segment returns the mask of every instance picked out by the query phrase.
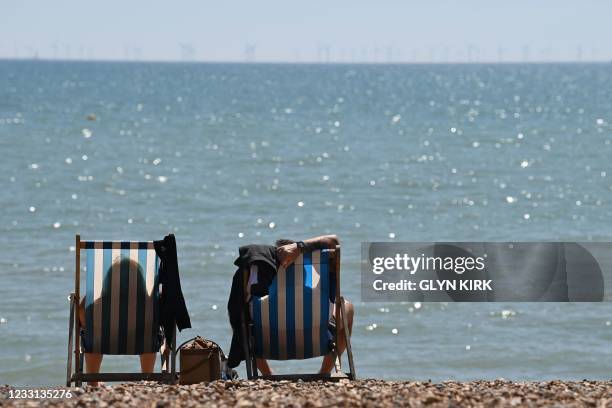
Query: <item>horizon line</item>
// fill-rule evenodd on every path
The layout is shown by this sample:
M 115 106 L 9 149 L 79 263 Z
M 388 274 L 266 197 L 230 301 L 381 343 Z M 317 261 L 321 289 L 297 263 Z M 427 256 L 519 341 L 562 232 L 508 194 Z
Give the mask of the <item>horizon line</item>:
M 351 61 L 333 60 L 325 61 L 307 60 L 303 61 L 281 60 L 193 60 L 171 59 L 124 59 L 102 58 L 87 59 L 75 58 L 15 57 L 4 57 L 0 56 L 0 62 L 17 62 L 21 61 L 40 62 L 53 62 L 64 63 L 68 62 L 89 63 L 132 63 L 136 64 L 140 63 L 165 64 L 208 64 L 263 65 L 508 65 L 531 64 L 537 65 L 554 64 L 612 64 L 612 59 L 606 60 L 597 59 L 573 60 L 566 59 L 550 60 L 483 60 L 479 61 L 459 60 L 438 61 L 434 60 L 420 60 L 412 61 L 408 60 L 398 61 Z

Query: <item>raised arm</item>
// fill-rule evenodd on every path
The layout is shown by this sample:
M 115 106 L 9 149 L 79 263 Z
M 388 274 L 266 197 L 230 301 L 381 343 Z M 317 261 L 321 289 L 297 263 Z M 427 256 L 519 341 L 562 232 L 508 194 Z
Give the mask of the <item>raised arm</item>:
M 304 240 L 304 251 L 310 251 L 327 248 L 333 248 L 340 243 L 337 235 L 325 235 Z M 292 243 L 290 244 L 284 245 L 277 248 L 277 253 L 280 265 L 280 266 L 285 267 L 292 263 L 300 255 L 300 250 L 297 243 Z

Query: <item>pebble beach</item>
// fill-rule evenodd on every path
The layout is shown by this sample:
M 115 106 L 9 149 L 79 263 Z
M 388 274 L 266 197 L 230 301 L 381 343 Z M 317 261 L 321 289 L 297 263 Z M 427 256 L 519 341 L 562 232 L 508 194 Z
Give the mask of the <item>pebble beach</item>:
M 431 383 L 433 382 L 387 381 L 370 379 L 354 381 L 329 382 L 249 381 L 245 380 L 225 381 L 179 386 L 160 385 L 156 383 L 133 383 L 95 388 L 72 389 L 72 399 L 40 400 L 8 399 L 10 386 L 0 387 L 0 406 L 73 406 L 122 407 L 134 406 L 145 407 L 203 406 L 212 407 L 276 407 L 385 406 L 429 406 L 434 407 L 467 406 L 473 407 L 516 406 L 612 407 L 612 381 L 574 381 L 514 382 L 504 380 L 486 381 Z

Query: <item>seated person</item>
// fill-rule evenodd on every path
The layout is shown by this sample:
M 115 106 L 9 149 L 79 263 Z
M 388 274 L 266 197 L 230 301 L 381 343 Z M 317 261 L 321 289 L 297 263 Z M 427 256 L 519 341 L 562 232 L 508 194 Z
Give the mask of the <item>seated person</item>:
M 139 271 L 138 275 L 139 279 L 143 279 L 140 265 L 129 259 L 125 258 L 115 260 L 107 272 L 105 279 L 109 281 L 114 270 L 119 272 L 124 271 L 135 270 Z M 103 354 L 88 352 L 84 352 L 86 373 L 98 373 L 100 370 Z M 157 353 L 151 352 L 149 353 L 144 353 L 140 355 L 140 363 L 142 373 L 153 373 Z M 86 325 L 85 304 L 85 297 L 83 297 L 79 306 L 79 319 L 83 332 L 83 338 L 85 338 L 84 334 L 87 329 Z M 87 383 L 91 386 L 97 386 L 100 384 L 96 381 Z M 110 287 L 109 282 L 106 282 L 104 287 Z M 145 286 L 143 281 L 139 287 L 144 288 Z M 146 294 L 141 295 L 146 297 Z M 103 292 L 102 297 L 105 296 Z
M 295 261 L 298 256 L 303 252 L 326 248 L 333 248 L 340 243 L 338 239 L 335 235 L 329 235 L 312 238 L 303 241 L 304 245 L 303 249 L 300 249 L 295 241 L 281 239 L 276 242 L 276 253 L 278 266 L 286 267 Z M 341 321 L 334 330 L 338 330 L 338 337 L 337 351 L 339 357 L 343 353 L 346 347 L 346 341 L 344 331 L 344 327 Z M 330 374 L 333 369 L 335 364 L 334 355 L 330 353 L 324 357 L 319 372 L 321 374 Z M 353 305 L 345 299 L 345 307 L 346 313 L 345 317 L 347 321 L 349 336 L 352 332 L 354 309 Z M 263 375 L 272 375 L 272 371 L 267 360 L 258 358 L 257 361 L 257 367 Z M 332 312 L 331 324 L 335 326 L 335 308 Z

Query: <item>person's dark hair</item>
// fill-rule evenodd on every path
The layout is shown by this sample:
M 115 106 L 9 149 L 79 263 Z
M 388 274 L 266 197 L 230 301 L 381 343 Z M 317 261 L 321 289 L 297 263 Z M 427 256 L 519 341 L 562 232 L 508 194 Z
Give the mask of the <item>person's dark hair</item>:
M 275 243 L 276 246 L 279 247 L 286 245 L 292 244 L 296 242 L 294 240 L 286 239 L 278 239 Z

